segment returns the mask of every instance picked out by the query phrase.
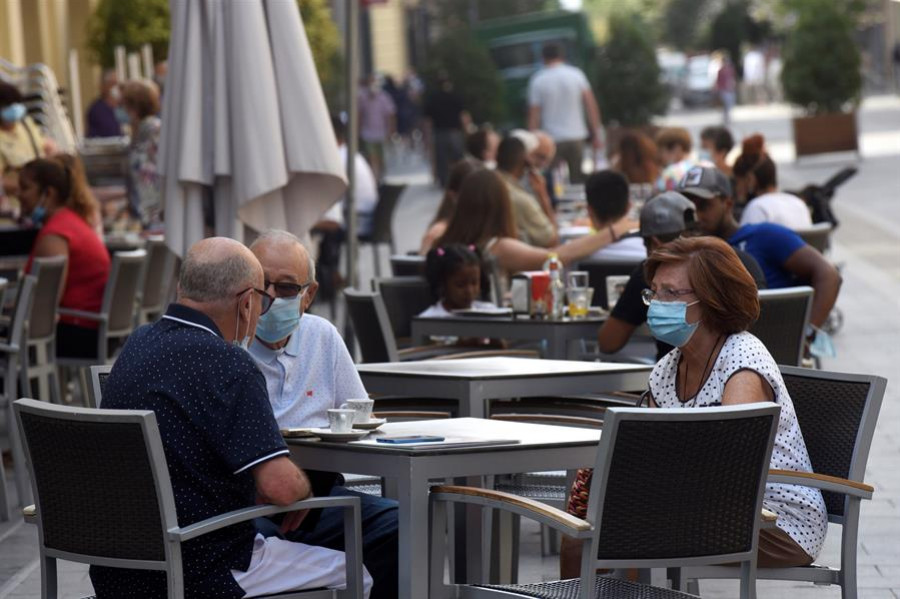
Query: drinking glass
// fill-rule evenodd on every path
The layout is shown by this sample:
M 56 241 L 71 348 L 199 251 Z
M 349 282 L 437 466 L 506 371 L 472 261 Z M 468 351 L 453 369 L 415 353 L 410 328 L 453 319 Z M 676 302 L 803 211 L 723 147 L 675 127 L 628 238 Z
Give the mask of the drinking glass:
M 570 271 L 567 276 L 567 288 L 587 288 L 589 285 L 589 275 L 587 271 Z
M 583 287 L 581 288 L 570 288 L 567 290 L 568 300 L 569 316 L 573 319 L 580 320 L 586 318 L 593 295 L 594 289 L 590 287 Z

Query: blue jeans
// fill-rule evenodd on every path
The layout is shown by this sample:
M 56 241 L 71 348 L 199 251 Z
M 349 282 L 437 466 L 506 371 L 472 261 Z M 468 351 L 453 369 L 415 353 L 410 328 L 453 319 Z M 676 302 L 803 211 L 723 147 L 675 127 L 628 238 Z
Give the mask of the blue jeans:
M 330 492 L 330 496 L 351 496 L 360 498 L 363 553 L 363 562 L 373 579 L 373 586 L 370 599 L 396 599 L 398 592 L 398 505 L 396 501 L 356 492 L 340 486 L 334 486 Z M 299 529 L 284 535 L 290 541 L 344 551 L 344 513 L 342 508 L 335 507 L 322 510 L 318 520 L 312 530 Z M 278 526 L 268 519 L 257 519 L 256 524 L 259 532 L 265 536 L 278 536 Z

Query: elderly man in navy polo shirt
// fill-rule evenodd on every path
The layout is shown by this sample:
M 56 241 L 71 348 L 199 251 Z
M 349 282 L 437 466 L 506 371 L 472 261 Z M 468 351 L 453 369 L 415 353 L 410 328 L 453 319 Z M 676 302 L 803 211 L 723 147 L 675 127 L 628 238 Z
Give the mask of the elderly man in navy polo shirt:
M 246 350 L 253 338 L 259 317 L 269 309 L 273 300 L 263 289 L 263 270 L 253 254 L 236 240 L 211 237 L 192 246 L 184 260 L 178 284 L 178 298 L 161 319 L 134 332 L 114 366 L 104 391 L 103 407 L 115 409 L 152 409 L 156 414 L 171 479 L 180 527 L 259 502 L 286 505 L 310 496 L 310 481 L 291 461 L 269 404 L 265 380 Z M 288 541 L 277 537 L 264 538 L 251 523 L 233 526 L 187 542 L 182 546 L 186 597 L 240 598 L 311 588 L 344 586 L 344 554 L 336 550 Z M 98 598 L 166 597 L 165 573 L 91 566 L 90 575 Z M 306 512 L 294 512 L 285 517 L 281 527 L 284 532 L 298 528 Z M 364 583 L 367 596 L 371 586 L 371 578 L 366 572 Z
M 265 378 L 273 411 L 281 428 L 306 427 L 328 427 L 327 409 L 338 407 L 348 399 L 368 397 L 345 344 L 336 328 L 325 319 L 305 312 L 316 295 L 315 264 L 308 252 L 297 237 L 287 231 L 269 230 L 256 239 L 250 248 L 263 267 L 265 291 L 276 298 L 270 310 L 262 316 L 256 329 L 256 340 L 249 350 Z M 316 495 L 352 495 L 360 498 L 362 521 L 364 564 L 373 577 L 372 599 L 394 599 L 398 591 L 398 509 L 395 501 L 355 492 L 334 484 L 338 475 L 321 472 L 307 471 Z M 338 509 L 325 509 L 313 527 L 306 526 L 286 536 L 291 540 L 343 550 L 343 513 Z

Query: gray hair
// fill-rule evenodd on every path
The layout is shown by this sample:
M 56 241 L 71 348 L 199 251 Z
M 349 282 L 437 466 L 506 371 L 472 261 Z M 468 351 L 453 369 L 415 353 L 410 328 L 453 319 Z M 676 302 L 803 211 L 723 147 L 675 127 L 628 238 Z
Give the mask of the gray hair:
M 250 245 L 251 251 L 259 245 L 266 243 L 278 244 L 281 243 L 292 243 L 298 245 L 306 252 L 308 267 L 308 281 L 316 281 L 316 264 L 311 252 L 309 251 L 298 237 L 289 231 L 277 229 L 269 229 L 260 234 Z
M 180 297 L 203 303 L 215 303 L 228 299 L 245 289 L 254 286 L 258 272 L 258 266 L 249 260 L 247 255 L 234 254 L 218 259 L 211 259 L 205 252 L 188 252 L 180 271 L 178 284 Z

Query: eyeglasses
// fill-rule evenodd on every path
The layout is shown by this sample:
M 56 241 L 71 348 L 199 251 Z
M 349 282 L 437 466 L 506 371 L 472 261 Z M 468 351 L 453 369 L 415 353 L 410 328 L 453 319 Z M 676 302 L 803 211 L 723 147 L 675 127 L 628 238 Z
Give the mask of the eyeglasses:
M 656 299 L 656 300 L 665 302 L 676 301 L 682 296 L 694 293 L 694 289 L 683 289 L 679 290 L 673 289 L 661 289 L 658 291 L 654 291 L 648 288 L 642 289 L 641 296 L 642 300 L 645 305 L 649 306 L 652 300 Z
M 235 297 L 240 297 L 248 291 L 253 291 L 260 295 L 261 299 L 261 315 L 266 313 L 270 308 L 274 300 L 275 299 L 265 291 L 257 288 L 252 287 L 248 287 L 235 295 Z
M 273 282 L 269 280 L 264 280 L 264 286 L 267 291 L 271 285 L 274 289 L 276 298 L 286 298 L 291 299 L 304 292 L 312 283 L 312 281 L 301 285 L 287 282 Z

